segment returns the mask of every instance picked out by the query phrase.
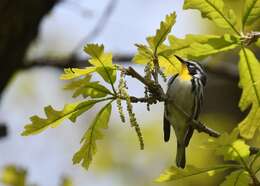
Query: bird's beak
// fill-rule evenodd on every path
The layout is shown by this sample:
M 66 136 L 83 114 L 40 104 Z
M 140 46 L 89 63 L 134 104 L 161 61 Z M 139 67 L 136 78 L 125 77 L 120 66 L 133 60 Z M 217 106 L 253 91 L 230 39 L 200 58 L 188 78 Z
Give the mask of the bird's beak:
M 184 79 L 190 79 L 191 76 L 189 75 L 189 71 L 188 67 L 187 62 L 180 57 L 176 55 L 174 56 L 179 60 L 181 64 L 181 68 L 179 73 L 182 77 Z
M 181 63 L 186 65 L 186 61 L 184 60 L 180 57 L 176 55 L 175 56 Z

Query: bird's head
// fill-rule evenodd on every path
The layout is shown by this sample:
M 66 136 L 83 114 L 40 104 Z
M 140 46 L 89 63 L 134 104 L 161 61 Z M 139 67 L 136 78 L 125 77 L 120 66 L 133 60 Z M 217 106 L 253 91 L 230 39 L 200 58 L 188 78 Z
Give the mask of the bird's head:
M 174 56 L 180 61 L 182 65 L 181 64 L 181 69 L 179 74 L 182 79 L 185 80 L 190 80 L 195 77 L 195 78 L 199 78 L 202 82 L 204 86 L 206 83 L 206 75 L 200 64 L 196 63 L 198 62 L 191 61 L 187 61 L 176 55 Z

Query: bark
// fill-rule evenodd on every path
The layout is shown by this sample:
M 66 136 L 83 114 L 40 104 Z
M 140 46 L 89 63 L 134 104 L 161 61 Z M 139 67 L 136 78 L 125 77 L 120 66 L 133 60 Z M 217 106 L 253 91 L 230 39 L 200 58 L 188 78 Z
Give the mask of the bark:
M 0 96 L 3 91 L 7 84 L 7 83 L 15 72 L 23 67 L 24 63 L 24 59 L 28 48 L 30 44 L 36 37 L 38 33 L 40 23 L 42 19 L 53 7 L 59 0 L 1 0 L 0 5 L 0 75 Z
M 7 134 L 7 127 L 5 125 L 1 124 L 0 125 L 0 139 L 6 136 Z
M 60 0 L 1 0 L 0 5 L 0 98 L 1 98 L 2 93 L 8 82 L 15 72 L 20 69 L 24 66 L 24 59 L 28 48 L 30 44 L 37 36 L 39 29 L 40 22 L 43 18 L 53 7 Z M 7 129 L 4 124 L 0 124 L 0 138 L 7 136 Z

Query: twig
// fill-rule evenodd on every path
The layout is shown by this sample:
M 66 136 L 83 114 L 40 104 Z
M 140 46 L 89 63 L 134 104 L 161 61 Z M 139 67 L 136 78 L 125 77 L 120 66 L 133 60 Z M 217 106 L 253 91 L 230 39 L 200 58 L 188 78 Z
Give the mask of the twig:
M 157 103 L 157 102 L 156 98 L 152 97 L 147 97 L 149 98 L 143 97 L 144 98 L 139 98 L 132 96 L 130 96 L 130 99 L 132 103 L 139 103 L 137 102 L 146 103 L 153 104 Z
M 127 68 L 129 69 L 123 68 L 122 69 L 126 75 L 127 75 L 139 80 L 141 82 L 148 87 L 149 90 L 157 100 L 161 102 L 162 101 L 166 101 L 166 96 L 161 86 L 155 82 L 151 80 L 146 79 L 143 77 L 131 67 Z
M 241 40 L 245 45 L 246 46 L 252 45 L 251 44 L 256 42 L 260 37 L 260 32 L 252 31 L 253 32 L 245 33 L 247 34 L 241 37 Z
M 210 128 L 205 126 L 204 124 L 199 121 L 193 120 L 192 122 L 193 128 L 197 130 L 199 133 L 202 132 L 207 133 L 209 136 L 217 138 L 218 137 L 220 137 L 220 133 Z
M 258 147 L 255 147 L 251 146 L 250 149 L 250 155 L 257 154 L 260 150 Z

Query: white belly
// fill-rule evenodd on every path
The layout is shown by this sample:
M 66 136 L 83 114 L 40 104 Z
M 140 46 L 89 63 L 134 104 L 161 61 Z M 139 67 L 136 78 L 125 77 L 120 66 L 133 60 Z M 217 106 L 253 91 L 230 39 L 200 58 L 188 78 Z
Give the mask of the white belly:
M 173 127 L 175 131 L 177 130 L 176 136 L 178 140 L 182 140 L 186 134 L 189 124 L 190 117 L 192 114 L 194 102 L 194 96 L 192 93 L 192 86 L 191 81 L 187 80 L 181 80 L 178 76 L 170 86 L 167 91 L 167 101 L 166 105 L 168 112 L 166 115 L 167 118 L 170 122 Z

